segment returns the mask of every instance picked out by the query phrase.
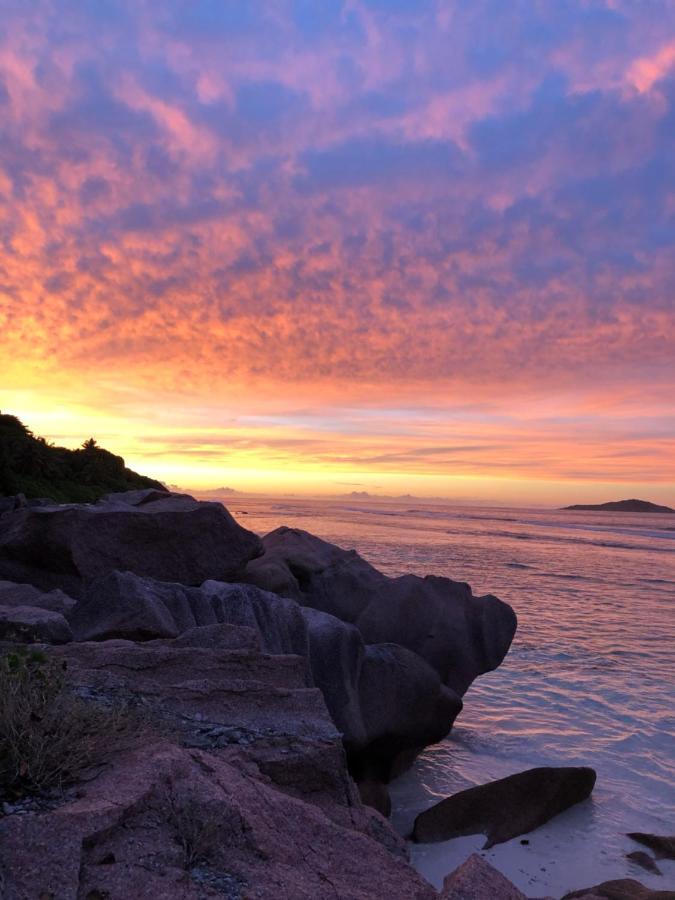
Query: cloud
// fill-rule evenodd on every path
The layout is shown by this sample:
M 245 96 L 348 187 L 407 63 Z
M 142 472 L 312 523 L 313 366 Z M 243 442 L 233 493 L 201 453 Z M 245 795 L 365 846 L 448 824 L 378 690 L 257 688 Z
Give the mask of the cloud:
M 64 404 L 88 393 L 81 385 L 101 384 L 115 398 L 148 394 L 183 418 L 194 399 L 207 396 L 225 408 L 247 399 L 256 414 L 285 396 L 298 405 L 360 404 L 372 445 L 337 447 L 353 421 L 338 412 L 332 451 L 316 453 L 322 465 L 431 471 L 450 466 L 522 469 L 536 449 L 542 470 L 568 472 L 545 441 L 530 449 L 526 428 L 514 435 L 509 458 L 500 460 L 497 439 L 458 439 L 449 420 L 431 436 L 415 433 L 414 448 L 379 443 L 377 411 L 405 397 L 415 409 L 436 402 L 448 417 L 461 398 L 478 410 L 487 400 L 527 422 L 528 401 L 543 391 L 551 400 L 593 388 L 619 398 L 672 386 L 675 345 L 675 88 L 671 5 L 658 3 L 658 15 L 637 4 L 575 2 L 524 8 L 490 0 L 478 3 L 311 3 L 295 0 L 242 4 L 199 2 L 77 4 L 68 17 L 51 0 L 8 5 L 0 41 L 0 326 L 4 389 L 36 392 L 59 383 Z M 281 447 L 257 445 L 257 453 L 309 460 L 315 449 L 307 432 L 291 440 L 279 423 Z M 224 447 L 218 443 L 195 451 L 216 459 Z M 174 434 L 173 453 L 192 453 Z M 567 440 L 585 426 L 571 421 Z

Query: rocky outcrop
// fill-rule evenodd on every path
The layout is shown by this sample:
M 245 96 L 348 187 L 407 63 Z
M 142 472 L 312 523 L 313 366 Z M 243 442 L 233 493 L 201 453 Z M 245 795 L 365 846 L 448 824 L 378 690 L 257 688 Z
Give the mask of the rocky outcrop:
M 296 600 L 303 605 L 320 610 L 356 627 L 367 644 L 397 644 L 417 654 L 436 670 L 443 683 L 458 695 L 462 695 L 477 675 L 496 668 L 504 658 L 515 632 L 516 618 L 511 607 L 490 595 L 475 597 L 467 584 L 433 576 L 422 578 L 410 575 L 390 579 L 362 559 L 355 551 L 345 551 L 301 530 L 281 527 L 263 538 L 264 554 L 248 564 L 246 579 L 261 588 Z
M 446 876 L 440 896 L 442 900 L 527 900 L 526 896 L 519 890 L 503 875 L 480 856 L 474 853 L 456 869 Z
M 114 572 L 88 583 L 80 600 L 70 614 L 70 620 L 77 640 L 106 640 L 112 638 L 139 640 L 175 637 L 192 628 L 223 623 L 248 626 L 258 632 L 263 647 L 271 653 L 295 653 L 308 656 L 306 627 L 298 605 L 292 601 L 262 591 L 250 585 L 208 581 L 198 588 L 141 577 L 130 572 Z
M 595 886 L 566 894 L 561 900 L 675 900 L 675 891 L 667 890 L 652 890 L 632 879 L 620 879 L 605 882 Z
M 436 894 L 406 863 L 403 844 L 379 815 L 363 807 L 347 771 L 342 743 L 317 689 L 305 685 L 305 663 L 301 657 L 268 654 L 251 647 L 253 631 L 245 626 L 218 625 L 194 628 L 177 639 L 138 643 L 122 640 L 73 644 L 48 650 L 49 656 L 65 666 L 71 688 L 92 703 L 132 703 L 150 726 L 141 746 L 126 749 L 64 797 L 64 803 L 46 811 L 29 808 L 0 819 L 0 895 L 6 900 L 31 900 L 44 894 L 66 900 L 106 896 L 110 900 L 163 897 L 178 900 L 216 897 L 299 898 L 372 898 L 382 896 L 429 900 Z
M 70 614 L 70 621 L 77 641 L 95 641 L 123 638 L 137 641 L 175 637 L 197 627 L 224 624 L 249 627 L 258 637 L 261 647 L 270 653 L 294 653 L 308 660 L 306 678 L 321 689 L 334 722 L 341 731 L 356 778 L 388 780 L 397 757 L 439 740 L 449 729 L 462 704 L 458 696 L 442 684 L 436 671 L 413 652 L 394 644 L 366 645 L 358 630 L 325 613 L 299 606 L 295 601 L 249 586 L 210 581 L 197 588 L 157 581 L 128 573 L 115 572 L 89 582 L 81 599 Z
M 40 642 L 54 644 L 66 643 L 72 640 L 72 632 L 65 618 L 59 613 L 37 607 L 16 605 L 10 606 L 0 606 L 0 641 L 4 640 L 19 643 L 31 643 Z
M 265 539 L 265 556 L 258 538 L 238 525 L 221 505 L 152 489 L 107 496 L 93 505 L 16 504 L 0 516 L 0 579 L 0 617 L 9 610 L 13 626 L 0 634 L 14 641 L 39 641 L 55 672 L 65 673 L 70 699 L 115 710 L 121 703 L 150 726 L 140 745 L 114 750 L 112 759 L 47 808 L 28 806 L 0 821 L 0 895 L 11 900 L 26 900 L 46 891 L 60 898 L 193 897 L 432 898 L 436 893 L 405 864 L 405 846 L 380 815 L 361 801 L 388 813 L 385 783 L 426 745 L 446 735 L 462 705 L 461 695 L 477 675 L 500 664 L 516 629 L 513 611 L 494 597 L 473 597 L 468 586 L 440 578 L 387 578 L 359 557 L 304 533 L 282 528 Z M 66 627 L 68 644 L 46 630 L 47 621 Z M 247 583 L 234 583 L 248 562 Z
M 87 580 L 119 570 L 186 585 L 198 585 L 208 579 L 234 581 L 242 574 L 246 563 L 262 551 L 258 536 L 238 525 L 226 509 L 218 503 L 196 501 L 192 497 L 149 489 L 108 495 L 96 504 L 25 507 L 4 513 L 0 519 L 0 578 L 31 584 L 44 590 L 59 588 L 74 597 L 79 597 Z
M 82 796 L 49 813 L 14 816 L 0 821 L 0 843 L 6 900 L 26 900 L 48 896 L 66 900 L 101 897 L 116 900 L 239 898 L 316 900 L 340 898 L 362 900 L 388 896 L 408 900 L 431 900 L 435 892 L 408 866 L 363 832 L 336 824 L 316 806 L 300 801 L 208 752 L 158 744 L 129 755 L 85 788 Z
M 596 778 L 595 770 L 585 767 L 572 767 L 558 768 L 542 767 L 528 770 L 490 783 L 465 790 L 445 799 L 418 815 L 414 823 L 413 840 L 422 843 L 440 841 L 471 834 L 486 834 L 487 840 L 484 849 L 535 829 L 571 806 L 586 799 L 592 792 Z
M 394 644 L 366 645 L 358 630 L 328 614 L 305 607 L 302 612 L 308 627 L 311 668 L 315 683 L 321 688 L 334 721 L 343 734 L 354 772 L 358 778 L 389 780 L 394 762 L 401 754 L 440 740 L 446 733 L 462 706 L 461 699 L 442 684 L 438 675 L 424 660 L 405 648 Z

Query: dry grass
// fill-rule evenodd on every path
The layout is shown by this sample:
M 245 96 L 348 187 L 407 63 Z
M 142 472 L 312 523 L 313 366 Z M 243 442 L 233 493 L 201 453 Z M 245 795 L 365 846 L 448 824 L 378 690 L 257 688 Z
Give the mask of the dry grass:
M 216 817 L 210 813 L 204 803 L 200 803 L 194 799 L 184 797 L 178 798 L 168 787 L 162 805 L 162 816 L 170 827 L 182 851 L 182 858 L 183 867 L 188 870 L 201 863 L 208 863 L 213 855 L 217 846 L 220 826 Z
M 42 653 L 17 649 L 0 657 L 0 800 L 12 801 L 28 795 L 60 790 L 82 779 L 89 770 L 108 761 L 113 753 L 132 743 L 143 729 L 138 717 L 122 706 L 108 706 L 78 697 L 66 686 L 64 669 Z

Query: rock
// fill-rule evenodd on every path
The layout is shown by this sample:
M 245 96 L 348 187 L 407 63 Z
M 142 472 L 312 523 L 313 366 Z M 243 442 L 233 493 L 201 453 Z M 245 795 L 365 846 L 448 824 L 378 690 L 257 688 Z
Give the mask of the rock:
M 258 900 L 278 900 L 282 896 L 298 900 L 370 900 L 379 896 L 402 900 L 431 900 L 437 894 L 412 868 L 367 834 L 335 822 L 316 806 L 293 797 L 212 753 L 158 743 L 118 758 L 113 766 L 83 788 L 81 795 L 46 813 L 28 813 L 0 818 L 0 855 L 6 900 L 33 900 L 42 896 L 66 900 L 104 898 L 111 900 L 188 900 L 254 897 Z
M 176 638 L 180 632 L 169 607 L 188 603 L 187 596 L 190 591 L 181 585 L 165 583 L 137 576 L 130 572 L 114 572 L 88 582 L 82 598 L 78 601 L 69 618 L 76 640 L 81 641 L 104 640 L 119 638 L 142 641 L 157 638 Z M 191 625 L 196 624 L 192 618 Z
M 593 769 L 584 767 L 552 768 L 544 767 L 528 770 L 490 783 L 465 790 L 443 800 L 416 817 L 412 839 L 422 843 L 446 840 L 466 835 L 482 833 L 488 837 L 484 849 L 535 829 L 571 806 L 587 798 L 593 789 L 597 775 Z
M 42 591 L 29 584 L 18 584 L 7 581 L 0 581 L 0 605 L 7 606 L 34 606 L 60 613 L 65 616 L 73 609 L 76 601 L 57 589 L 47 592 Z
M 527 900 L 526 896 L 519 890 L 503 875 L 480 856 L 474 853 L 469 858 L 450 874 L 446 876 L 440 895 L 441 900 Z
M 260 635 L 258 631 L 250 627 L 227 624 L 223 623 L 196 627 L 189 629 L 171 642 L 171 646 L 178 648 L 193 647 L 209 648 L 219 650 L 262 650 Z M 167 642 L 153 641 L 152 644 L 164 644 Z
M 660 875 L 663 873 L 650 855 L 643 851 L 634 851 L 626 854 L 627 858 L 645 870 L 653 874 Z
M 0 819 L 0 884 L 4 874 L 6 900 L 33 900 L 43 889 L 59 898 L 92 897 L 91 891 L 106 891 L 110 900 L 132 897 L 201 898 L 221 896 L 362 898 L 378 896 L 379 884 L 393 897 L 429 900 L 436 894 L 405 862 L 404 844 L 379 814 L 364 809 L 348 773 L 339 735 L 329 717 L 319 690 L 306 687 L 304 661 L 298 657 L 198 645 L 194 637 L 201 629 L 213 636 L 217 628 L 248 633 L 246 626 L 211 626 L 185 633 L 191 638 L 138 643 L 118 639 L 48 648 L 49 657 L 64 664 L 71 690 L 98 703 L 126 700 L 142 711 L 146 722 L 161 721 L 160 737 L 144 737 L 141 747 L 118 756 L 48 813 L 29 809 Z M 206 846 L 205 856 L 185 865 L 179 852 L 181 841 L 202 842 L 216 819 L 214 847 Z M 174 811 L 185 811 L 184 835 L 166 825 L 176 826 Z
M 316 685 L 321 689 L 334 722 L 343 734 L 352 772 L 358 781 L 389 781 L 397 759 L 402 753 L 439 741 L 449 730 L 462 705 L 461 699 L 442 684 L 438 675 L 424 660 L 405 648 L 394 644 L 366 645 L 358 629 L 328 614 L 309 608 L 303 608 L 302 613 L 308 628 L 311 670 Z M 381 798 L 375 808 L 382 809 L 387 803 Z M 375 791 L 382 797 L 382 787 Z M 375 788 L 369 789 L 369 797 Z
M 667 858 L 668 859 L 675 859 L 675 836 L 661 836 L 645 833 L 627 833 L 629 838 L 648 847 L 653 850 L 657 859 Z
M 184 495 L 147 490 L 109 495 L 95 504 L 56 505 L 20 508 L 3 514 L 0 532 L 0 578 L 29 583 L 46 590 L 60 588 L 73 597 L 80 597 L 85 581 L 119 570 L 170 582 L 198 585 L 208 579 L 235 580 L 242 574 L 246 563 L 262 551 L 258 536 L 240 527 L 221 503 L 198 501 Z
M 260 634 L 263 648 L 271 653 L 296 653 L 308 659 L 309 651 L 306 626 L 300 609 L 297 604 L 289 600 L 245 584 L 227 584 L 210 580 L 201 585 L 201 594 L 214 612 L 217 621 L 254 628 Z
M 295 655 L 273 655 L 255 650 L 237 650 L 187 644 L 171 640 L 141 643 L 119 640 L 75 643 L 49 649 L 51 657 L 65 663 L 71 684 L 95 697 L 143 698 L 148 708 L 156 708 L 183 733 L 192 737 L 204 735 L 215 725 L 236 730 L 255 740 L 267 740 L 270 734 L 276 733 L 298 742 L 306 739 L 339 743 L 339 736 L 327 713 L 319 690 L 306 685 L 305 660 Z
M 675 891 L 663 890 L 652 890 L 647 888 L 640 883 L 632 879 L 619 879 L 605 882 L 596 886 L 568 893 L 561 900 L 675 900 Z
M 222 624 L 241 625 L 251 628 L 259 635 L 263 648 L 274 653 L 296 653 L 304 657 L 308 655 L 306 628 L 299 607 L 292 601 L 262 591 L 252 586 L 208 581 L 198 588 L 158 581 L 128 572 L 114 572 L 88 583 L 83 596 L 71 613 L 70 620 L 77 640 L 106 640 L 112 638 L 147 640 L 155 638 L 171 638 L 196 627 Z
M 27 501 L 23 494 L 17 494 L 19 495 L 6 496 L 0 496 L 0 516 L 8 512 L 12 512 L 15 510 L 26 506 Z
M 377 810 L 380 814 L 386 818 L 390 817 L 392 807 L 391 798 L 385 784 L 381 781 L 374 777 L 364 777 L 357 784 L 359 795 L 363 804 Z
M 39 643 L 62 644 L 72 640 L 71 630 L 65 618 L 59 613 L 31 606 L 0 606 L 0 640 L 22 643 Z
M 504 658 L 515 632 L 516 618 L 512 608 L 492 596 L 474 597 L 468 585 L 435 576 L 389 578 L 370 565 L 354 551 L 345 551 L 301 530 L 281 527 L 263 538 L 264 554 L 248 564 L 246 579 L 262 588 L 296 600 L 303 605 L 328 613 L 357 627 L 366 644 L 400 644 L 420 656 L 437 671 L 442 681 L 458 695 L 463 694 L 476 676 L 497 667 Z

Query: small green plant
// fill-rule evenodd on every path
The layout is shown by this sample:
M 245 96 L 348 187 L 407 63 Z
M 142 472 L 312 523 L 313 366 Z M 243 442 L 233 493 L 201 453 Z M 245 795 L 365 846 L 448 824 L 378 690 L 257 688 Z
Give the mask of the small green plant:
M 111 755 L 139 732 L 139 721 L 123 707 L 107 706 L 77 697 L 66 684 L 64 665 L 49 658 L 43 653 L 19 648 L 0 657 L 0 800 L 12 801 L 28 795 L 61 789 L 81 779 L 88 770 L 107 761 Z

